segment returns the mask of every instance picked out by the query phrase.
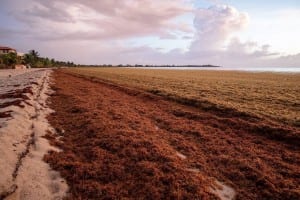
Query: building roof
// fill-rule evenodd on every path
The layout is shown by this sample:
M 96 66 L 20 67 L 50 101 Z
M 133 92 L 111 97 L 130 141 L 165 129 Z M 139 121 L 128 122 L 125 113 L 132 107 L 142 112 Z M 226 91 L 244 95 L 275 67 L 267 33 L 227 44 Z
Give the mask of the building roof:
M 16 51 L 17 50 L 9 47 L 1 46 L 0 45 L 0 50 L 12 50 Z

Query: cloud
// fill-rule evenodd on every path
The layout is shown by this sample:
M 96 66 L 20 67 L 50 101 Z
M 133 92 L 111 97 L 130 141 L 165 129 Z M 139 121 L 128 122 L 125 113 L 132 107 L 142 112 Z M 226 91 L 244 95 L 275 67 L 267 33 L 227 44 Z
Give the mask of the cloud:
M 42 40 L 73 40 L 122 39 L 131 37 L 156 36 L 164 36 L 171 31 L 178 31 L 185 32 L 190 30 L 185 26 L 174 21 L 176 17 L 183 15 L 191 11 L 191 5 L 183 0 L 167 0 L 163 1 L 141 0 L 126 0 L 122 1 L 112 0 L 103 0 L 99 1 L 87 0 L 54 0 L 50 1 L 38 0 L 28 0 L 27 4 L 17 5 L 19 1 L 13 0 L 9 2 L 5 1 L 6 10 L 10 10 L 10 14 L 17 20 L 25 25 L 27 32 Z
M 296 54 L 284 56 L 277 57 L 276 59 L 271 59 L 267 61 L 269 65 L 269 66 L 282 67 L 292 67 L 299 68 L 300 64 L 300 53 Z
M 208 63 L 223 66 L 237 67 L 246 66 L 256 67 L 263 66 L 300 66 L 300 62 L 299 55 L 288 56 L 284 56 L 279 52 L 274 52 L 270 51 L 270 44 L 259 44 L 253 41 L 241 41 L 238 37 L 234 36 L 236 32 L 244 30 L 248 25 L 250 18 L 247 13 L 238 11 L 236 8 L 228 5 L 216 5 L 206 9 L 202 8 L 195 11 L 194 26 L 196 29 L 193 42 L 191 44 L 189 51 L 182 55 L 183 60 L 188 60 L 191 64 Z
M 270 52 L 270 45 L 264 44 L 265 45 L 260 45 L 255 42 L 247 41 L 249 42 L 242 42 L 237 38 L 232 38 L 226 48 L 227 50 L 225 51 L 232 55 L 239 56 L 246 56 L 256 58 L 268 57 L 275 56 L 279 56 L 280 54 L 281 53 L 275 52 Z
M 231 6 L 223 5 L 216 5 L 206 9 L 198 9 L 195 14 L 194 24 L 195 30 L 196 28 L 196 33 L 194 41 L 191 46 L 191 51 L 216 50 L 220 50 L 224 44 L 235 31 L 239 31 L 245 27 L 248 23 L 248 17 L 247 13 L 240 12 Z
M 42 55 L 64 60 L 71 60 L 83 64 L 99 64 L 103 63 L 120 64 L 210 64 L 225 66 L 300 66 L 300 54 L 290 55 L 284 55 L 280 52 L 273 52 L 270 44 L 263 44 L 253 41 L 243 41 L 237 36 L 239 32 L 245 31 L 251 19 L 247 13 L 228 5 L 215 5 L 208 8 L 201 8 L 197 9 L 193 7 L 193 0 L 166 0 L 162 1 L 154 0 L 98 0 L 54 0 L 50 1 L 36 0 L 19 1 L 15 0 L 1 0 L 0 17 L 5 20 L 0 20 L 0 43 L 7 45 L 11 44 L 21 51 L 25 52 L 29 49 L 37 49 Z M 174 49 L 166 53 L 163 49 L 171 49 L 170 45 Z M 178 48 L 183 41 L 182 49 Z
M 12 38 L 17 37 L 23 34 L 23 35 L 27 33 L 24 32 L 19 30 L 15 30 L 11 29 L 3 28 L 0 27 L 0 38 Z

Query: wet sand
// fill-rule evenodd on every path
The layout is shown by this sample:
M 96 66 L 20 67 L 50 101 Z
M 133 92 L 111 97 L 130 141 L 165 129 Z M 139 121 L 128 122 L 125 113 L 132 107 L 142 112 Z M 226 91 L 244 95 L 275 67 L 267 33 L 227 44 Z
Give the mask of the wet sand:
M 180 104 L 141 90 L 123 87 L 95 79 L 92 80 L 57 71 L 53 74 L 54 82 L 52 89 L 56 92 L 51 96 L 50 107 L 56 111 L 47 118 L 56 131 L 49 132 L 46 137 L 55 145 L 63 150 L 62 152 L 51 151 L 45 158 L 52 168 L 60 172 L 62 177 L 66 179 L 70 189 L 69 199 L 225 199 L 300 199 L 300 181 L 299 177 L 300 167 L 300 137 L 298 128 L 272 123 L 266 120 L 236 113 L 217 112 Z

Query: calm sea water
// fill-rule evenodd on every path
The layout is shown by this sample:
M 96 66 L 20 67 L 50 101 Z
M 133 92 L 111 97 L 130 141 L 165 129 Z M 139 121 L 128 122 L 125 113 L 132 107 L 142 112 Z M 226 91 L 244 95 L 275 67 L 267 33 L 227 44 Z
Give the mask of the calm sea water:
M 138 68 L 149 69 L 160 69 L 179 70 L 221 70 L 232 71 L 232 70 L 236 71 L 240 71 L 259 72 L 270 72 L 289 73 L 300 73 L 300 67 L 140 67 Z

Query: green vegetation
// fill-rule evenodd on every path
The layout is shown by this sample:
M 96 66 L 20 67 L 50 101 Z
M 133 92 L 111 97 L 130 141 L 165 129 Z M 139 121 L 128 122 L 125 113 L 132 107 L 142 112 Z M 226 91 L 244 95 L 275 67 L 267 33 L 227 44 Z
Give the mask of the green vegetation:
M 298 126 L 300 125 L 300 74 L 259 73 L 238 72 L 230 71 L 187 70 L 161 70 L 121 68 L 75 68 L 71 69 L 65 69 L 69 72 L 97 78 L 103 80 L 119 84 L 142 89 L 159 95 L 178 100 L 188 100 L 192 102 L 205 102 L 210 106 L 215 106 L 221 108 L 230 108 L 264 118 L 281 122 L 288 123 Z
M 46 58 L 48 57 L 41 57 L 38 52 L 34 50 L 30 50 L 28 53 L 23 56 L 19 56 L 15 53 L 10 53 L 1 55 L 0 58 L 0 68 L 12 68 L 13 66 L 17 64 L 21 64 L 25 65 L 29 67 L 37 68 L 48 67 L 59 67 L 63 66 L 72 67 L 76 66 L 73 62 L 55 61 L 57 60 Z
M 17 54 L 13 53 L 10 53 L 2 55 L 0 57 L 0 64 L 2 64 L 10 67 L 16 64 L 17 62 L 18 64 L 18 59 Z
M 66 66 L 70 67 L 75 66 L 73 62 L 55 61 L 57 60 L 46 58 L 48 57 L 40 57 L 39 53 L 38 52 L 34 50 L 30 50 L 27 54 L 24 55 L 23 64 L 30 65 L 30 66 L 35 68 L 36 67 L 53 67 L 62 66 Z

